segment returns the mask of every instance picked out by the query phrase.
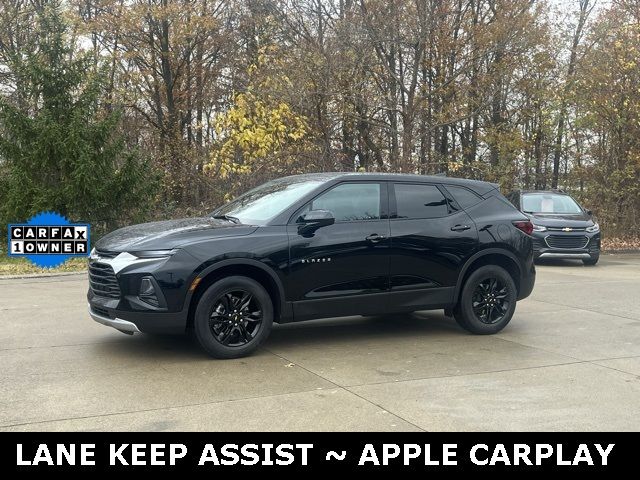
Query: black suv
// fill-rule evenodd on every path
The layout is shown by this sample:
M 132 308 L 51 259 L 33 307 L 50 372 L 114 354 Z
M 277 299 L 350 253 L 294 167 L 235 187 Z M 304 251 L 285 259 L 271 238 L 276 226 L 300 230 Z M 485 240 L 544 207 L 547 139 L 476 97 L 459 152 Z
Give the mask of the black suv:
M 517 301 L 530 295 L 535 279 L 530 221 L 501 195 L 496 185 L 485 182 L 415 175 L 326 173 L 284 177 L 253 189 L 205 217 L 148 223 L 119 229 L 99 240 L 89 259 L 89 308 L 92 319 L 127 333 L 139 332 L 164 333 L 193 330 L 204 350 L 218 358 L 239 357 L 252 351 L 267 337 L 273 324 L 318 318 L 442 309 L 472 333 L 489 334 L 502 330 L 512 318 Z
M 565 258 L 582 259 L 585 265 L 595 265 L 599 260 L 601 240 L 600 227 L 593 217 L 592 212 L 581 207 L 571 196 L 560 190 L 543 191 L 533 190 L 531 191 L 515 191 L 508 194 L 507 198 L 521 211 L 528 216 L 533 225 L 533 237 L 534 259 L 543 258 Z

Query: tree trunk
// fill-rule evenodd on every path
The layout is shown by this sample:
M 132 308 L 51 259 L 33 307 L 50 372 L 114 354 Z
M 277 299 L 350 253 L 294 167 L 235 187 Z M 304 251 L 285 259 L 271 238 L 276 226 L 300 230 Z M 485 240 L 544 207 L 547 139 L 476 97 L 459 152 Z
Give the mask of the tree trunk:
M 580 0 L 580 9 L 578 21 L 573 37 L 568 68 L 559 115 L 556 140 L 554 147 L 553 167 L 552 178 L 552 188 L 558 188 L 559 180 L 560 161 L 562 154 L 562 144 L 564 136 L 566 116 L 567 114 L 567 98 L 571 88 L 576 65 L 577 51 L 584 27 L 589 14 L 593 8 L 590 4 L 590 0 Z

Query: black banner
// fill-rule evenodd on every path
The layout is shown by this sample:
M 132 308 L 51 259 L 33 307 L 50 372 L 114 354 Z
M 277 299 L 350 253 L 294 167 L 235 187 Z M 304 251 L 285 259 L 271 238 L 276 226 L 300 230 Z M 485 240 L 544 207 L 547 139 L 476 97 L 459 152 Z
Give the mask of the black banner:
M 634 470 L 640 435 L 634 433 L 318 433 L 82 433 L 1 433 L 3 469 L 18 473 L 69 472 L 85 473 L 102 472 L 184 472 L 199 473 L 252 471 L 303 472 L 447 472 L 464 471 L 491 472 L 602 471 L 610 473 Z

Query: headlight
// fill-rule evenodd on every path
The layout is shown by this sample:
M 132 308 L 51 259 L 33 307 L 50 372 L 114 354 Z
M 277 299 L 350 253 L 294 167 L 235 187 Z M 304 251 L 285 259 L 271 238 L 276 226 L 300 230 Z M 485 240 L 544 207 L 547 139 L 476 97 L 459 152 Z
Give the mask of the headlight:
M 599 225 L 597 222 L 593 224 L 595 225 L 586 228 L 586 231 L 590 233 L 596 233 L 600 231 Z
M 132 265 L 142 264 L 165 261 L 167 259 L 177 252 L 177 248 L 172 250 L 153 250 L 129 252 L 122 252 L 113 258 L 105 259 L 101 259 L 102 263 L 110 264 L 116 274 L 122 270 Z
M 127 252 L 134 256 L 141 259 L 162 258 L 171 256 L 176 253 L 176 249 L 169 249 L 165 250 L 155 250 L 137 251 Z
M 547 230 L 548 229 L 544 226 L 533 224 L 533 231 L 539 232 L 543 232 Z

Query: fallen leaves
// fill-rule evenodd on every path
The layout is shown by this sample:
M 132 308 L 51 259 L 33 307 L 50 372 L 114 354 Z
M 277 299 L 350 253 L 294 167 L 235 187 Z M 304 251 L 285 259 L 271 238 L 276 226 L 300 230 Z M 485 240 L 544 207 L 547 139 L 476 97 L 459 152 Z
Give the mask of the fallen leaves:
M 601 247 L 603 251 L 607 252 L 624 251 L 632 251 L 636 250 L 640 251 L 640 237 L 630 236 L 626 237 L 621 237 L 603 238 L 601 243 Z

